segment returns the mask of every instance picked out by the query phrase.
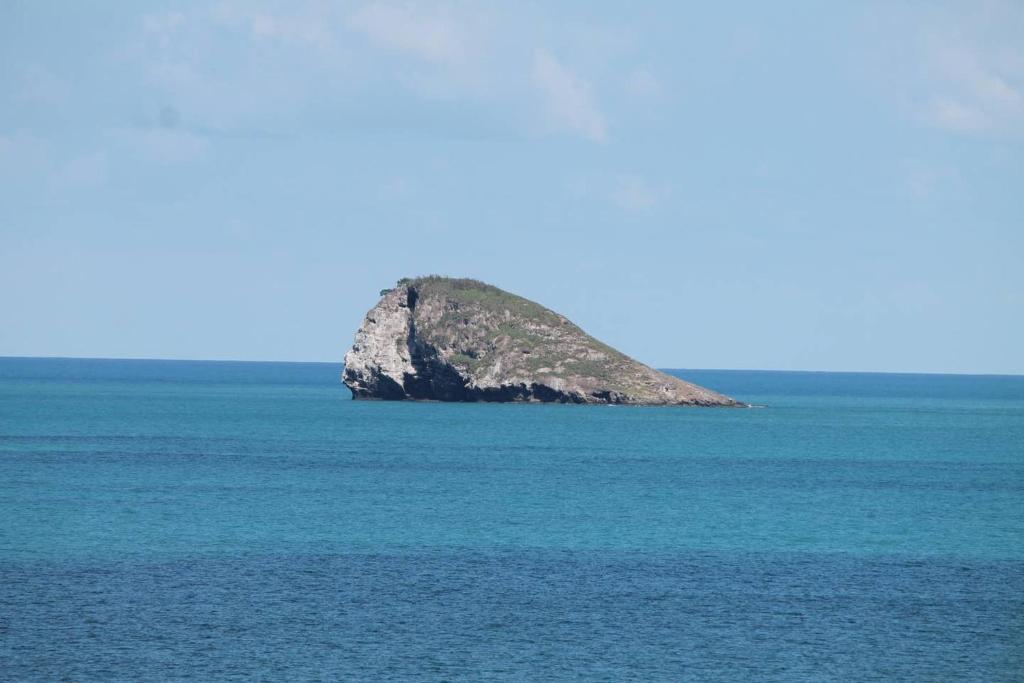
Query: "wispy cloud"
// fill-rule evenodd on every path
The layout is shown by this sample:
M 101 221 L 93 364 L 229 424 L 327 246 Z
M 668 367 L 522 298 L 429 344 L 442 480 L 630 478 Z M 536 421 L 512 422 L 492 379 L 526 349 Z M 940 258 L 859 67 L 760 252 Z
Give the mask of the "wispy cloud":
M 276 12 L 259 8 L 250 3 L 241 4 L 224 1 L 215 7 L 214 16 L 224 24 L 243 27 L 256 39 L 274 40 L 311 46 L 326 51 L 335 45 L 335 36 L 332 27 L 334 20 L 327 6 L 321 3 L 304 4 L 300 3 L 290 6 L 291 12 Z
M 26 103 L 49 105 L 61 104 L 67 100 L 71 92 L 70 84 L 47 69 L 38 65 L 32 65 L 22 71 L 19 86 L 14 94 L 15 100 Z
M 626 90 L 633 95 L 641 97 L 653 97 L 661 94 L 664 89 L 659 79 L 646 69 L 635 69 L 628 77 L 626 83 Z
M 151 41 L 160 47 L 167 48 L 174 42 L 186 23 L 186 15 L 180 12 L 167 11 L 165 12 L 156 12 L 142 16 L 142 28 L 144 36 L 143 40 Z
M 106 149 L 84 154 L 60 154 L 60 147 L 53 140 L 26 133 L 18 133 L 11 136 L 0 135 L 0 177 L 7 181 L 24 182 L 56 192 L 71 189 L 94 189 L 107 184 L 109 173 L 109 161 Z
M 972 132 L 1024 132 L 1024 71 L 1014 72 L 1014 61 L 1002 61 L 998 52 L 989 52 L 990 46 L 979 40 L 975 42 L 966 41 L 955 47 L 944 44 L 931 50 L 930 59 L 933 72 L 936 77 L 935 89 L 937 93 L 927 107 L 926 116 L 935 125 L 957 131 Z M 1024 60 L 1024 48 L 1020 48 L 1018 57 Z
M 963 196 L 965 189 L 964 180 L 957 168 L 948 162 L 925 161 L 918 159 L 908 158 L 903 160 L 899 167 L 906 189 L 917 200 L 929 200 L 939 197 L 947 199 L 951 196 Z
M 124 149 L 137 158 L 160 165 L 174 165 L 195 162 L 206 157 L 210 145 L 206 139 L 187 130 L 168 128 L 121 128 L 109 131 L 109 136 L 115 147 Z
M 358 9 L 347 19 L 346 24 L 349 28 L 364 35 L 370 42 L 378 47 L 397 51 L 417 58 L 436 63 L 455 62 L 461 61 L 466 56 L 466 37 L 451 17 L 438 12 L 429 12 L 421 7 L 414 9 L 409 6 L 399 6 L 371 3 Z
M 108 178 L 108 158 L 106 152 L 100 151 L 80 156 L 69 160 L 56 173 L 55 180 L 59 186 L 80 189 L 93 189 L 106 185 Z
M 288 124 L 312 108 L 323 114 L 331 111 L 339 125 L 363 125 L 350 112 L 379 103 L 407 99 L 410 110 L 441 101 L 459 105 L 451 110 L 477 111 L 523 133 L 539 127 L 602 144 L 609 139 L 609 116 L 596 93 L 616 90 L 647 99 L 662 92 L 661 81 L 649 70 L 621 68 L 633 48 L 630 40 L 600 41 L 588 51 L 573 51 L 579 28 L 568 25 L 552 29 L 543 27 L 544 13 L 535 8 L 523 10 L 445 1 L 409 3 L 392 0 L 347 3 L 298 1 L 284 4 L 223 0 L 212 8 L 195 8 L 146 15 L 125 58 L 165 103 L 188 113 L 189 131 L 202 137 L 202 131 L 271 130 L 288 133 Z M 578 57 L 572 64 L 558 58 L 554 45 Z M 377 124 L 395 117 L 387 111 L 364 118 Z M 428 136 L 446 126 L 420 125 Z
M 0 135 L 0 177 L 7 175 L 12 176 L 22 176 L 36 172 L 48 165 L 51 157 L 51 151 L 46 141 L 30 133 L 21 132 L 9 135 Z
M 965 11 L 951 12 L 933 11 L 904 20 L 915 22 L 913 27 L 902 27 L 919 38 L 908 41 L 905 34 L 894 36 L 901 52 L 909 52 L 909 62 L 915 66 L 900 87 L 912 101 L 916 114 L 929 125 L 956 133 L 1019 137 L 1024 134 L 1024 45 L 1018 28 L 1024 24 L 1024 4 L 996 0 L 963 7 Z
M 657 203 L 661 193 L 640 176 L 630 175 L 623 175 L 618 177 L 611 193 L 611 199 L 620 208 L 631 211 L 647 211 L 653 208 Z
M 607 124 L 605 116 L 594 101 L 589 84 L 547 51 L 538 49 L 534 58 L 533 73 L 534 81 L 541 93 L 545 111 L 550 121 L 554 124 L 595 142 L 604 143 L 608 138 Z

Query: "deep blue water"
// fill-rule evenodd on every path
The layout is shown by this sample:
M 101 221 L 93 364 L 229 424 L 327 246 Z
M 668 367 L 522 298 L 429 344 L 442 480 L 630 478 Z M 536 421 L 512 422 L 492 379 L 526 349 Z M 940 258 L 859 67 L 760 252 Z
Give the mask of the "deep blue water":
M 693 371 L 682 376 L 766 408 L 752 410 L 351 402 L 333 364 L 0 359 L 0 680 L 537 680 L 1024 681 L 1024 377 Z

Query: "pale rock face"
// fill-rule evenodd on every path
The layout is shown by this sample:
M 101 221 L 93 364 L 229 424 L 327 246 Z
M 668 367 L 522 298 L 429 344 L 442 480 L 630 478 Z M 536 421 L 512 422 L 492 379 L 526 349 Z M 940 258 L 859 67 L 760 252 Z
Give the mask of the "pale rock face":
M 667 405 L 744 406 L 731 398 L 649 368 L 590 337 L 563 317 L 539 305 L 477 281 L 430 277 L 401 281 L 397 287 L 384 293 L 379 303 L 366 316 L 345 359 L 344 381 L 356 399 L 471 401 L 511 401 Z
M 384 296 L 374 309 L 367 314 L 363 324 L 357 332 L 353 346 L 344 356 L 345 380 L 357 397 L 404 398 L 403 382 L 406 374 L 415 374 L 416 370 L 411 363 L 409 349 L 406 343 L 410 329 L 412 313 L 408 306 L 407 291 L 403 289 L 395 289 Z

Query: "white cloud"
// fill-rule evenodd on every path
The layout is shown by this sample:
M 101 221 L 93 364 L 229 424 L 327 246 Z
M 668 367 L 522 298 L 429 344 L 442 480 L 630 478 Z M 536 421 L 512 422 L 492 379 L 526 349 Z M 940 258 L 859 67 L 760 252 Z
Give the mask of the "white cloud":
M 921 114 L 928 123 L 937 127 L 957 132 L 1015 136 L 1024 135 L 1024 41 L 1016 28 L 1024 24 L 1024 5 L 1016 3 L 989 2 L 962 16 L 942 16 L 932 19 L 925 28 L 920 57 L 924 84 L 919 97 Z
M 172 45 L 180 31 L 186 24 L 186 16 L 179 12 L 158 12 L 145 15 L 142 19 L 142 28 L 145 39 L 153 43 L 160 48 L 166 48 Z
M 402 177 L 395 177 L 384 182 L 377 186 L 376 196 L 379 200 L 388 201 L 396 201 L 403 200 L 409 197 L 413 190 L 414 185 L 408 178 Z
M 947 199 L 952 196 L 956 197 L 964 195 L 965 187 L 962 176 L 954 165 L 944 162 L 926 161 L 909 158 L 903 160 L 900 167 L 900 171 L 906 188 L 913 197 L 920 200 L 927 200 L 937 197 Z
M 57 173 L 55 179 L 58 185 L 66 187 L 85 189 L 91 189 L 101 187 L 107 183 L 108 175 L 108 162 L 106 153 L 101 151 L 72 159 L 64 164 Z
M 303 1 L 279 4 L 222 0 L 212 9 L 193 9 L 147 15 L 125 58 L 161 96 L 154 106 L 172 105 L 187 116 L 191 130 L 286 129 L 312 105 L 317 111 L 358 112 L 399 96 L 411 98 L 410 109 L 424 100 L 466 104 L 508 125 L 530 127 L 541 117 L 546 128 L 600 143 L 609 139 L 608 119 L 595 94 L 599 83 L 648 98 L 662 90 L 659 80 L 645 68 L 623 75 L 596 54 L 571 52 L 578 60 L 568 66 L 542 45 L 572 45 L 573 28 L 569 25 L 546 31 L 535 11 L 448 2 L 407 3 L 396 0 L 344 3 Z M 133 116 L 140 124 L 153 126 L 152 111 Z M 149 148 L 164 144 L 158 140 L 145 143 Z M 166 149 L 159 158 L 175 157 Z M 614 56 L 629 48 L 620 44 Z M 424 118 L 424 130 L 434 123 Z
M 929 122 L 938 127 L 963 132 L 979 132 L 991 128 L 992 122 L 987 114 L 977 107 L 954 99 L 942 98 L 933 101 L 925 108 L 924 115 Z
M 363 34 L 376 46 L 401 52 L 430 62 L 441 63 L 460 62 L 466 55 L 466 38 L 451 18 L 438 13 L 429 14 L 421 10 L 417 11 L 407 6 L 396 6 L 374 3 L 362 7 L 350 16 L 346 23 L 349 28 Z
M 335 40 L 331 27 L 333 20 L 325 6 L 319 3 L 295 6 L 302 10 L 289 13 L 273 12 L 254 8 L 252 4 L 240 4 L 225 1 L 216 6 L 214 16 L 224 24 L 230 26 L 243 26 L 254 38 L 262 40 L 278 40 L 283 42 L 307 45 L 322 50 L 327 50 L 333 47 Z
M 165 165 L 189 163 L 201 160 L 207 155 L 209 144 L 205 138 L 185 130 L 162 128 L 125 128 L 111 131 L 110 136 L 115 144 L 124 148 L 136 156 L 150 162 Z
M 631 175 L 618 176 L 614 189 L 611 194 L 612 201 L 621 208 L 632 211 L 646 211 L 652 209 L 658 201 L 661 193 L 650 185 L 642 177 Z
M 51 140 L 24 133 L 17 133 L 11 136 L 0 135 L 0 178 L 10 181 L 24 182 L 36 187 L 41 186 L 57 189 L 77 188 L 88 189 L 100 187 L 106 184 L 108 179 L 108 156 L 104 150 L 67 159 L 58 153 L 59 148 Z
M 15 99 L 21 102 L 54 105 L 64 102 L 70 94 L 70 88 L 68 83 L 43 67 L 37 66 L 32 66 L 22 71 L 19 90 L 15 93 Z
M 47 167 L 50 162 L 51 155 L 49 146 L 46 141 L 31 134 L 19 132 L 12 135 L 0 135 L 0 175 L 23 176 L 38 172 Z
M 594 102 L 589 84 L 545 50 L 539 50 L 535 53 L 533 72 L 534 81 L 541 92 L 546 113 L 552 122 L 560 127 L 567 129 L 595 142 L 605 142 L 608 138 L 606 118 Z
M 934 125 L 953 130 L 971 132 L 997 132 L 1024 131 L 1024 101 L 1022 73 L 1012 74 L 1012 64 L 1001 64 L 996 55 L 987 53 L 985 44 L 963 44 L 954 48 L 943 46 L 932 50 L 931 65 L 937 81 L 935 89 L 941 93 L 932 100 L 926 110 L 926 116 Z
M 637 69 L 631 73 L 627 80 L 626 85 L 627 91 L 634 95 L 642 97 L 652 97 L 660 95 L 663 90 L 661 82 L 652 73 L 645 69 Z
M 153 126 L 153 109 L 169 104 L 185 114 L 194 129 L 203 127 L 230 130 L 272 127 L 342 82 L 338 74 L 344 63 L 337 46 L 337 21 L 331 23 L 330 5 L 322 3 L 298 3 L 279 8 L 260 3 L 221 2 L 212 8 L 195 7 L 181 12 L 167 12 L 145 15 L 140 21 L 137 33 L 122 52 L 122 60 L 142 78 L 144 87 L 155 89 L 160 100 L 149 104 L 149 111 L 131 113 L 132 120 Z

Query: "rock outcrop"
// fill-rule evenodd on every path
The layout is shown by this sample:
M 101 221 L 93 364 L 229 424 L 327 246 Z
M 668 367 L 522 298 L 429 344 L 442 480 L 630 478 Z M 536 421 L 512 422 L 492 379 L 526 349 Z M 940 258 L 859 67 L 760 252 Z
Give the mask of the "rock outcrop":
M 401 280 L 395 288 L 383 291 L 381 300 L 366 316 L 345 359 L 343 380 L 357 399 L 519 402 L 718 406 L 743 406 L 740 402 L 650 368 L 599 342 L 562 316 L 531 301 L 475 280 L 432 277 Z

